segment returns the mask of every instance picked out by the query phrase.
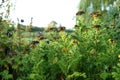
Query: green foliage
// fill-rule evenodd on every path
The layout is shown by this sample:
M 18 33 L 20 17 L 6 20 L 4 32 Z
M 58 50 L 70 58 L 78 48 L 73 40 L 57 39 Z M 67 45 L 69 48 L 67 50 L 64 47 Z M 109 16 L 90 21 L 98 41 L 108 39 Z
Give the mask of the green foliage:
M 113 72 L 112 73 L 113 76 L 115 80 L 119 80 L 120 78 L 119 74 L 120 76 L 120 63 L 118 63 L 117 66 L 114 67 L 115 71 Z
M 13 75 L 11 74 L 9 74 L 8 70 L 4 70 L 4 71 L 0 73 L 0 75 L 1 75 L 3 80 L 8 80 L 13 78 Z
M 81 79 L 81 77 L 86 78 L 86 77 L 85 73 L 75 72 L 73 74 L 69 75 L 68 76 L 66 80 L 74 80 L 72 79 L 77 80 Z
M 16 29 L 13 24 L 10 28 L 11 22 L 8 21 L 10 20 L 5 20 L 1 19 L 0 22 L 0 75 L 0 79 L 3 80 L 10 80 L 8 79 L 17 80 L 115 80 L 113 79 L 118 80 L 120 79 L 119 75 L 120 73 L 120 65 L 119 61 L 120 57 L 120 41 L 119 37 L 120 29 L 120 23 L 118 23 L 120 19 L 118 15 L 119 11 L 117 7 L 111 7 L 110 10 L 104 13 L 101 11 L 102 16 L 91 16 L 89 20 L 89 24 L 85 22 L 84 14 L 82 15 L 77 15 L 76 18 L 77 22 L 74 31 L 70 32 L 62 31 L 56 31 L 52 30 L 44 32 L 43 33 L 42 37 L 44 36 L 45 38 L 39 40 L 36 44 L 31 42 L 24 38 L 27 36 L 31 38 L 31 33 L 29 33 L 29 31 L 23 29 L 21 24 L 18 23 L 18 25 Z M 88 13 L 87 16 L 90 16 Z M 33 37 L 32 35 L 32 39 L 33 41 Z
M 100 77 L 104 80 L 106 80 L 110 73 L 104 72 L 100 74 Z

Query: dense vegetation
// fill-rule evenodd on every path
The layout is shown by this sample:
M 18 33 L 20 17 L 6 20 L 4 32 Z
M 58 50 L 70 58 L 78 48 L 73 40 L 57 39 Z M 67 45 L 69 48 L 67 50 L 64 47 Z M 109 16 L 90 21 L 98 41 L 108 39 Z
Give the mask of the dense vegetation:
M 48 25 L 47 29 L 42 29 L 42 31 L 38 33 L 36 32 L 31 32 L 31 30 L 37 30 L 32 28 L 32 23 L 24 28 L 21 26 L 24 26 L 19 23 L 24 22 L 24 20 L 19 20 L 18 18 L 18 24 L 16 28 L 14 25 L 9 19 L 5 20 L 4 21 L 3 16 L 1 16 L 0 23 L 0 79 L 3 80 L 120 80 L 120 26 L 120 12 L 119 8 L 116 3 L 116 5 L 111 6 L 109 10 L 98 10 L 100 11 L 95 10 L 92 12 L 88 14 L 85 10 L 79 10 L 76 14 L 76 24 L 73 31 L 66 31 L 64 26 L 57 27 Z M 90 18 L 85 18 L 88 16 Z

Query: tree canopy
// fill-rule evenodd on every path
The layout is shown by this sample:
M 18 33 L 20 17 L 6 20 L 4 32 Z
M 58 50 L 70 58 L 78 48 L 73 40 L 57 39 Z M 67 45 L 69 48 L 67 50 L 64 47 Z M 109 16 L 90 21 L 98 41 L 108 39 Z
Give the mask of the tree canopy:
M 106 10 L 108 6 L 110 6 L 111 4 L 111 6 L 115 4 L 113 3 L 120 0 L 81 0 L 79 5 L 79 9 L 82 10 L 86 11 L 87 10 L 97 11 L 102 10 Z

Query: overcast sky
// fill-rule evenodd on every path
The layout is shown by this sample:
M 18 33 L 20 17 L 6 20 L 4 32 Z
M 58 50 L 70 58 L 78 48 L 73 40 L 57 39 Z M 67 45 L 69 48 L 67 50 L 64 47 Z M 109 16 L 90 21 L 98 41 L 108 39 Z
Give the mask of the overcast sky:
M 54 20 L 55 21 L 59 24 L 60 24 L 67 27 L 67 28 L 71 28 L 73 27 L 75 23 L 75 19 L 73 20 L 74 17 L 76 12 L 77 12 L 77 8 L 79 1 L 80 0 L 17 0 L 16 7 L 16 9 L 13 15 L 12 15 L 14 18 L 14 20 L 17 16 L 19 19 L 23 19 L 25 20 L 24 24 L 29 24 L 30 22 L 30 18 L 33 17 L 33 25 L 43 27 L 43 26 L 47 26 L 48 23 Z

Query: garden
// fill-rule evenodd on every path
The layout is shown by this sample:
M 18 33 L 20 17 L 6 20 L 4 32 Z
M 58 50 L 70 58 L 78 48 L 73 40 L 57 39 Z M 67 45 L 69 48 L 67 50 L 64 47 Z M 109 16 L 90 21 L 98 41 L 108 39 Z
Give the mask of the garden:
M 32 32 L 32 20 L 30 24 L 30 25 L 25 27 L 24 28 L 22 24 L 19 24 L 25 21 L 23 20 L 18 20 L 17 28 L 9 19 L 9 5 L 8 8 L 8 13 L 6 14 L 8 19 L 6 20 L 3 19 L 3 16 L 0 17 L 0 80 L 120 80 L 120 21 L 120 6 L 118 5 L 120 2 L 119 0 L 110 0 L 107 2 L 111 1 L 108 3 L 107 7 L 109 6 L 108 10 L 104 9 L 102 10 L 98 8 L 100 7 L 95 7 L 94 6 L 93 11 L 89 11 L 89 9 L 85 9 L 82 7 L 77 11 L 75 15 L 76 21 L 76 25 L 74 26 L 72 31 L 67 31 L 65 27 L 61 25 L 59 27 L 55 27 L 50 25 L 45 29 L 44 29 L 40 32 Z M 81 1 L 81 7 L 82 6 L 89 6 L 89 4 L 87 3 L 92 3 L 93 1 L 93 5 L 94 5 L 96 1 L 90 0 L 87 2 L 87 0 L 82 0 Z M 84 4 L 85 2 L 86 1 L 86 5 L 82 5 L 82 1 Z M 8 1 L 1 3 L 1 5 L 7 2 Z M 102 0 L 97 0 L 100 1 L 104 1 Z

